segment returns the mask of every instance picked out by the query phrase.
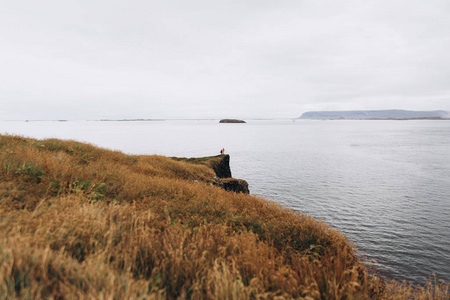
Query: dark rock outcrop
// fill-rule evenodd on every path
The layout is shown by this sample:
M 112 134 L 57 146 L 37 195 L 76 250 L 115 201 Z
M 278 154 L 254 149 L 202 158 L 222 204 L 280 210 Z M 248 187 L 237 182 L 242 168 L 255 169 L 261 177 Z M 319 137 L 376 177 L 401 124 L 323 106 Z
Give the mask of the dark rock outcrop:
M 238 193 L 250 194 L 249 193 L 248 183 L 245 180 L 232 178 L 217 178 L 215 182 L 214 181 L 214 185 L 218 186 L 228 191 L 232 191 Z
M 230 163 L 230 156 L 228 155 L 218 155 L 219 159 L 211 163 L 211 166 L 214 171 L 215 172 L 217 177 L 222 178 L 228 178 L 232 177 L 231 171 L 229 163 Z
M 218 186 L 228 191 L 232 191 L 238 193 L 242 193 L 249 194 L 248 184 L 245 180 L 232 178 L 230 166 L 229 164 L 230 160 L 230 155 L 219 155 L 217 161 L 216 159 L 213 164 L 212 162 L 211 166 L 216 174 L 217 178 L 213 184 Z
M 220 123 L 247 123 L 243 120 L 233 119 L 223 119 L 218 122 Z
M 175 157 L 171 158 L 179 161 L 183 161 L 196 164 L 200 164 L 205 165 L 211 168 L 214 172 L 216 176 L 214 179 L 212 184 L 220 187 L 228 191 L 232 191 L 238 193 L 242 193 L 249 194 L 248 184 L 245 180 L 232 178 L 230 166 L 230 157 L 227 153 L 226 155 L 220 155 L 207 157 L 193 158 L 177 158 Z

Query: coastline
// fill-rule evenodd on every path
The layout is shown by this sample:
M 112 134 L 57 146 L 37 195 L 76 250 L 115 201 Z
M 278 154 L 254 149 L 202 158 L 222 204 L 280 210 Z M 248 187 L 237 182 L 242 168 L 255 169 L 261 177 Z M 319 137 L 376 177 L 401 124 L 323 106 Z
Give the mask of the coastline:
M 148 295 L 176 298 L 181 295 L 214 296 L 222 293 L 239 298 L 261 295 L 293 297 L 334 298 L 348 297 L 375 298 L 392 294 L 403 295 L 422 292 L 401 283 L 388 283 L 370 273 L 354 252 L 354 247 L 345 236 L 324 223 L 266 200 L 241 193 L 227 192 L 213 185 L 217 173 L 208 166 L 159 156 L 130 155 L 72 141 L 40 140 L 1 135 L 2 158 L 2 219 L 0 226 L 5 234 L 0 240 L 1 250 L 4 255 L 0 264 L 7 265 L 12 261 L 4 259 L 6 254 L 18 262 L 3 278 L 13 281 L 17 288 L 5 291 L 11 296 L 24 295 L 58 297 L 61 290 L 82 296 L 114 295 L 123 298 L 131 297 L 147 286 Z M 438 285 L 438 292 L 448 295 L 448 285 Z M 422 293 L 436 293 L 432 284 Z M 127 293 L 118 287 L 127 286 Z

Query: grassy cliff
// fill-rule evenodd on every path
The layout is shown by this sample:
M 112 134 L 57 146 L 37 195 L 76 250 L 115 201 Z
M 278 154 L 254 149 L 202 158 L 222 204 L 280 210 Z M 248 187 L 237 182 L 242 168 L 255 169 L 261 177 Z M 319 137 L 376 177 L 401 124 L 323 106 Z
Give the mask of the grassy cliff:
M 354 248 L 342 234 L 319 221 L 261 198 L 225 191 L 212 185 L 215 175 L 212 169 L 207 166 L 159 156 L 133 156 L 72 141 L 27 139 L 21 137 L 0 135 L 0 299 L 24 298 L 29 299 L 51 298 L 66 299 L 90 298 L 95 299 L 281 299 L 285 298 L 326 299 L 385 299 L 432 298 L 449 299 L 448 284 L 430 282 L 427 287 L 414 288 L 409 285 L 383 281 L 371 275 L 354 254 Z
M 173 157 L 174 160 L 187 162 L 193 164 L 198 164 L 207 166 L 212 169 L 215 173 L 217 177 L 222 178 L 228 178 L 232 177 L 230 168 L 229 164 L 230 160 L 230 156 L 226 154 L 227 155 L 221 155 L 205 157 L 195 158 L 177 158 Z

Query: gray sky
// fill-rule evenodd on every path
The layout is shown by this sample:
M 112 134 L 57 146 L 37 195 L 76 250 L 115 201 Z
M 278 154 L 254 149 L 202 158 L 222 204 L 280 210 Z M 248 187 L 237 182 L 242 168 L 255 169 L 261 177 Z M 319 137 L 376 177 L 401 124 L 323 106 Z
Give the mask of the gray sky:
M 244 118 L 297 117 L 309 110 L 389 109 L 432 110 L 441 109 L 450 111 L 450 1 L 379 0 L 351 1 L 197 0 L 181 1 L 123 0 L 0 0 L 0 119 L 90 119 L 113 118 L 214 118 L 231 117 Z

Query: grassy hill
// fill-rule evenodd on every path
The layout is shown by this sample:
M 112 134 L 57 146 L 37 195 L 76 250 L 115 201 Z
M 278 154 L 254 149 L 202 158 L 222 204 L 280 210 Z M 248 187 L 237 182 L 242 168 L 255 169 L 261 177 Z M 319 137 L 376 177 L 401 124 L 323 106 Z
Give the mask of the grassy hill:
M 42 298 L 71 299 L 87 298 L 98 299 L 285 299 L 295 298 L 316 299 L 407 299 L 412 298 L 435 299 L 449 299 L 449 284 L 433 282 L 424 287 L 413 287 L 405 283 L 387 282 L 371 275 L 355 254 L 353 245 L 340 233 L 324 223 L 261 198 L 226 191 L 212 185 L 215 174 L 209 166 L 158 156 L 134 156 L 72 141 L 38 140 L 0 134 L 0 299 L 38 299 Z

